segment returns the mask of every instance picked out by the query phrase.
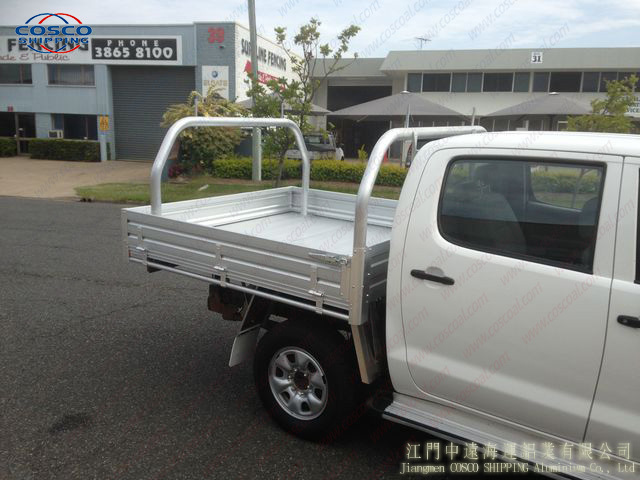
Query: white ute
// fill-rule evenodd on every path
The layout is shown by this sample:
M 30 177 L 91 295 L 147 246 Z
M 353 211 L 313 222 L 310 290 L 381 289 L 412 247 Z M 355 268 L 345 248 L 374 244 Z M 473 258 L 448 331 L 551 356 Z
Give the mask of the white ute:
M 640 469 L 640 228 L 639 217 L 640 137 L 629 135 L 541 132 L 486 133 L 481 127 L 441 127 L 390 130 L 381 137 L 372 153 L 357 195 L 309 190 L 309 160 L 299 127 L 287 119 L 192 118 L 181 119 L 168 131 L 151 171 L 152 206 L 122 209 L 125 257 L 154 271 L 164 270 L 202 280 L 210 284 L 209 308 L 240 324 L 231 352 L 230 366 L 253 357 L 256 388 L 267 410 L 282 427 L 305 438 L 324 439 L 344 429 L 361 399 L 362 385 L 389 378 L 393 391 L 370 402 L 385 418 L 461 443 L 474 442 L 485 448 L 495 445 L 501 457 L 550 466 L 547 474 L 585 478 L 636 478 Z M 213 126 L 284 127 L 294 131 L 303 162 L 303 186 L 161 204 L 160 179 L 171 145 L 184 128 Z M 412 163 L 398 201 L 370 197 L 385 152 L 394 141 L 434 140 L 420 149 Z M 573 457 L 549 459 L 542 447 L 549 442 L 573 450 Z M 534 454 L 524 447 L 535 443 Z

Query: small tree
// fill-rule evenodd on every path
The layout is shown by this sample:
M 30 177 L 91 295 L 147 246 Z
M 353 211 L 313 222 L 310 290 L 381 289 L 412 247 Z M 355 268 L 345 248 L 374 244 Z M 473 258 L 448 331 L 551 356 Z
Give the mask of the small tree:
M 284 78 L 267 81 L 266 88 L 258 83 L 257 79 L 250 76 L 252 84 L 249 94 L 253 100 L 253 116 L 279 117 L 281 113 L 281 106 L 284 101 L 289 107 L 287 117 L 297 122 L 303 133 L 310 131 L 311 127 L 308 121 L 312 106 L 312 100 L 323 82 L 330 75 L 347 67 L 350 63 L 341 62 L 343 55 L 348 51 L 350 40 L 359 33 L 360 27 L 351 24 L 337 36 L 337 43 L 334 47 L 327 43 L 321 45 L 319 28 L 321 23 L 317 18 L 311 18 L 308 24 L 302 25 L 293 39 L 293 45 L 302 51 L 302 57 L 296 54 L 288 47 L 286 27 L 275 27 L 276 43 L 285 51 L 296 78 L 291 80 Z M 294 145 L 294 139 L 292 133 L 284 131 L 268 131 L 265 140 L 265 153 L 269 152 L 278 158 L 278 172 L 276 180 L 276 186 L 280 184 L 286 151 Z M 321 60 L 320 67 L 316 66 Z
M 596 99 L 591 102 L 592 110 L 591 114 L 579 116 L 569 117 L 567 129 L 571 131 L 602 132 L 621 133 L 630 133 L 634 127 L 631 118 L 625 115 L 629 107 L 637 101 L 633 91 L 638 79 L 634 74 L 621 80 L 609 81 L 606 82 L 607 90 L 607 95 L 605 99 Z
M 236 147 L 245 136 L 239 128 L 225 127 L 200 127 L 185 130 L 180 134 L 181 148 L 181 162 L 186 171 L 201 170 L 210 171 L 215 159 L 225 157 L 233 154 Z M 245 116 L 248 112 L 245 108 L 222 97 L 214 88 L 210 88 L 205 97 L 196 91 L 192 91 L 189 95 L 186 103 L 171 105 L 163 115 L 162 126 L 168 127 L 181 118 L 195 115 L 195 101 L 198 100 L 198 115 L 208 117 L 232 117 Z

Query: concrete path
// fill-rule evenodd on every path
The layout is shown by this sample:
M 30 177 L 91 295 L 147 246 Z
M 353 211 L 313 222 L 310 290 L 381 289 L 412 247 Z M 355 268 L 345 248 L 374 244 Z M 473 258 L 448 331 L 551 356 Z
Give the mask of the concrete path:
M 37 160 L 26 157 L 0 158 L 0 195 L 25 197 L 54 198 L 75 197 L 74 187 L 107 183 L 120 183 L 125 182 L 140 183 L 149 181 L 151 163 L 141 162 L 110 161 L 101 163 Z

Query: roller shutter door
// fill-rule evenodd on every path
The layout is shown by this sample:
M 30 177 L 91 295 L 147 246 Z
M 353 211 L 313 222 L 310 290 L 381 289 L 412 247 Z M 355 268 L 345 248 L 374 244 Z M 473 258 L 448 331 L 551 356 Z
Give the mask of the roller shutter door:
M 160 126 L 163 114 L 168 106 L 172 104 L 185 102 L 189 93 L 195 89 L 195 67 L 171 67 L 143 66 L 139 67 L 119 66 L 111 66 L 114 115 L 113 123 L 116 147 L 116 159 L 125 159 L 153 161 L 167 129 Z

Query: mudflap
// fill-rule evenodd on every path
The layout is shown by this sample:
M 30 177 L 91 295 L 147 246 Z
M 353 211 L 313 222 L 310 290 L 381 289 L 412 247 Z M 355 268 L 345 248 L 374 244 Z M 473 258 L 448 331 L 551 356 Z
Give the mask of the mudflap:
M 264 298 L 253 295 L 244 313 L 239 331 L 234 340 L 229 362 L 230 367 L 237 365 L 253 357 L 261 326 L 269 318 L 271 307 L 271 301 Z

